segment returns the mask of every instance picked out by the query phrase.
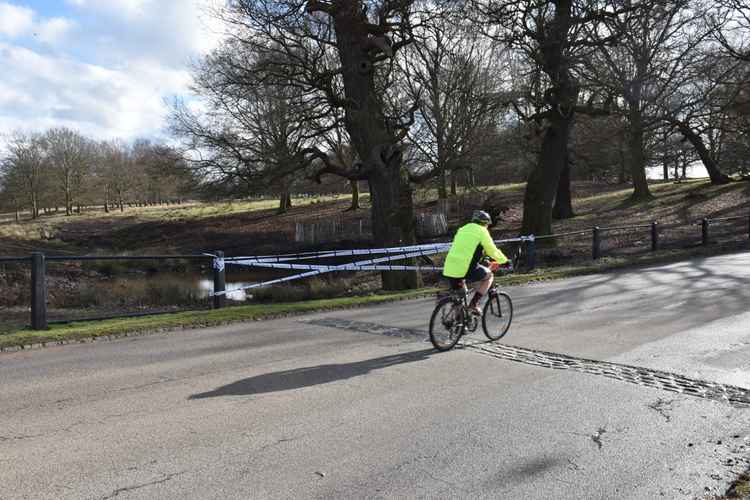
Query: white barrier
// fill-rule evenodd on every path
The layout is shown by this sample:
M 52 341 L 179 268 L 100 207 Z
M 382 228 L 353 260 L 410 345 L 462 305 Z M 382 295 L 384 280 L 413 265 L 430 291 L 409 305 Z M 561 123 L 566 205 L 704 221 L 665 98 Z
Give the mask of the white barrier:
M 306 272 L 288 276 L 211 294 L 213 296 L 225 295 L 235 291 L 253 289 L 337 271 L 409 271 L 413 270 L 424 271 L 442 271 L 442 267 L 430 265 L 415 266 L 399 265 L 382 265 L 383 263 L 419 257 L 425 257 L 446 252 L 450 249 L 451 243 L 430 244 L 371 249 L 337 250 L 291 254 L 221 258 L 215 257 L 213 265 L 219 269 L 227 265 L 292 270 L 306 270 Z M 296 261 L 339 257 L 384 254 L 383 257 L 333 265 L 292 263 Z M 502 240 L 496 240 L 495 244 L 530 241 L 534 241 L 534 235 Z

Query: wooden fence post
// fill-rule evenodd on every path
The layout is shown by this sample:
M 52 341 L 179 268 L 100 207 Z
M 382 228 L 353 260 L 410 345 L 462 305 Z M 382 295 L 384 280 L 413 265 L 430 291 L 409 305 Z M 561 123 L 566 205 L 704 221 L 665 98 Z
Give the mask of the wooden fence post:
M 597 225 L 593 228 L 592 239 L 592 256 L 593 260 L 599 259 L 600 255 L 600 229 Z
M 47 305 L 46 261 L 44 254 L 39 252 L 34 252 L 31 256 L 31 325 L 33 330 L 48 330 Z
M 651 225 L 651 237 L 652 241 L 651 250 L 653 251 L 657 251 L 658 249 L 658 236 L 659 238 L 658 229 L 658 224 L 655 220 Z
M 709 220 L 705 218 L 703 218 L 701 223 L 702 227 L 702 245 L 706 246 L 707 245 L 709 244 Z
M 213 277 L 214 285 L 213 308 L 218 309 L 224 307 L 226 300 L 226 296 L 224 292 L 226 291 L 225 271 L 224 252 L 222 251 L 216 251 L 214 260 L 213 261 Z M 215 294 L 220 293 L 219 296 Z

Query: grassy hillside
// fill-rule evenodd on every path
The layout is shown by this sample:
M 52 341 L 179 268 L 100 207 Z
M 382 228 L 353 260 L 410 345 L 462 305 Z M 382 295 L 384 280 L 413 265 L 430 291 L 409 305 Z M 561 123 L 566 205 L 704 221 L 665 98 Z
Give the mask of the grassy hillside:
M 343 221 L 369 220 L 368 196 L 362 196 L 363 210 L 347 212 L 351 197 L 344 195 L 335 197 L 293 199 L 294 207 L 285 215 L 275 215 L 276 200 L 269 200 L 213 204 L 190 204 L 136 208 L 106 214 L 101 211 L 92 211 L 70 217 L 60 215 L 46 216 L 37 221 L 9 222 L 0 223 L 0 255 L 24 254 L 35 248 L 61 253 L 98 253 L 196 252 L 218 249 L 237 254 L 288 249 L 293 240 L 295 223 L 336 217 Z M 631 190 L 628 186 L 576 183 L 573 188 L 575 218 L 554 222 L 553 227 L 556 233 L 573 231 L 594 226 L 609 226 L 646 223 L 657 219 L 661 223 L 689 223 L 704 217 L 720 217 L 750 213 L 750 182 L 737 182 L 722 186 L 713 186 L 704 180 L 677 183 L 655 183 L 650 185 L 655 199 L 635 205 L 629 201 Z M 464 193 L 464 200 L 475 200 L 491 193 L 508 209 L 494 231 L 499 236 L 518 234 L 522 216 L 523 183 L 479 189 L 479 193 Z M 417 195 L 417 210 L 422 211 L 434 210 L 435 191 L 422 191 Z M 452 224 L 460 224 L 460 217 L 454 214 Z

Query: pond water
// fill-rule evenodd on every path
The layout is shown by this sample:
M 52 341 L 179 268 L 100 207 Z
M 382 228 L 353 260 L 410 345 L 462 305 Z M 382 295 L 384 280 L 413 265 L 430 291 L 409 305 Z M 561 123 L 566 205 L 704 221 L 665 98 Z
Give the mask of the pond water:
M 227 292 L 226 296 L 229 300 L 238 301 L 245 301 L 253 298 L 252 290 L 243 290 L 242 288 L 256 283 L 259 281 L 231 281 L 227 278 L 226 288 Z M 213 291 L 214 287 L 213 279 L 198 278 L 193 280 L 193 286 L 197 288 L 202 298 L 208 298 Z
M 151 287 L 160 290 L 182 290 L 181 297 L 190 296 L 199 299 L 209 299 L 214 289 L 213 277 L 211 272 L 204 269 L 181 272 L 169 271 L 150 273 L 140 273 L 132 275 L 119 275 L 103 282 L 105 286 L 99 289 L 105 291 L 123 289 L 134 295 L 145 295 Z M 230 268 L 225 276 L 226 281 L 227 299 L 241 302 L 253 299 L 253 290 L 243 290 L 244 287 L 279 277 L 284 275 L 263 270 L 256 271 L 244 270 L 235 270 Z

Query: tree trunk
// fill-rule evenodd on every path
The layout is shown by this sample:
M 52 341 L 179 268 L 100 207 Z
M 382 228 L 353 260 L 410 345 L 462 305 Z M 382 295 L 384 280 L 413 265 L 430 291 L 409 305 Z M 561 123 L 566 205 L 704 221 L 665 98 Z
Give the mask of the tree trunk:
M 358 156 L 362 159 L 370 187 L 373 234 L 376 246 L 411 245 L 416 242 L 412 193 L 407 174 L 403 166 L 402 155 L 393 130 L 389 127 L 379 89 L 376 83 L 370 51 L 363 49 L 371 40 L 368 30 L 369 22 L 361 1 L 336 2 L 337 9 L 333 14 L 337 48 L 341 63 L 344 94 L 350 104 L 346 106 L 344 122 Z M 416 271 L 382 272 L 383 287 L 389 290 L 414 288 L 419 285 L 420 279 Z M 395 264 L 409 263 L 401 261 Z
M 39 216 L 39 211 L 37 199 L 36 194 L 32 191 L 31 198 L 31 211 L 32 219 L 37 219 Z
M 712 184 L 725 184 L 732 181 L 728 176 L 721 172 L 718 166 L 711 156 L 702 139 L 686 122 L 676 121 L 681 134 L 693 145 L 709 175 Z
M 551 234 L 552 213 L 553 205 L 561 174 L 566 163 L 565 157 L 574 120 L 574 110 L 577 103 L 580 87 L 570 73 L 569 60 L 565 53 L 570 34 L 571 20 L 572 0 L 557 0 L 554 16 L 545 26 L 544 40 L 540 45 L 541 66 L 551 81 L 544 93 L 547 124 L 537 162 L 529 175 L 524 198 L 524 207 L 522 233 L 528 235 L 544 235 Z
M 552 213 L 553 205 L 561 173 L 565 165 L 565 153 L 572 124 L 572 116 L 562 116 L 556 113 L 552 118 L 544 136 L 537 163 L 530 173 L 528 180 L 524 198 L 524 206 L 522 230 L 522 234 L 539 236 L 551 234 Z
M 668 160 L 665 155 L 665 157 L 663 160 L 663 180 L 668 182 L 669 178 L 669 167 Z
M 447 172 L 445 168 L 441 168 L 439 174 L 438 193 L 439 199 L 447 199 L 448 192 L 447 181 Z
M 360 209 L 359 198 L 359 185 L 358 181 L 354 180 L 350 180 L 350 183 L 352 195 L 352 201 L 348 211 L 355 211 Z
M 71 186 L 71 181 L 70 174 L 66 172 L 65 177 L 64 189 L 65 195 L 65 200 L 66 216 L 71 216 L 73 211 L 73 206 Z
M 404 172 L 399 175 L 402 168 L 400 154 L 395 158 L 390 159 L 385 170 L 376 171 L 369 179 L 371 198 L 371 212 L 374 242 L 378 246 L 409 246 L 416 244 L 415 229 L 415 220 L 413 208 L 412 191 Z M 381 273 L 382 287 L 387 290 L 396 290 L 418 288 L 421 283 L 420 276 L 414 271 L 385 271 Z M 414 265 L 414 258 L 403 261 L 395 262 L 394 265 Z M 395 183 L 393 176 L 397 176 Z
M 455 170 L 451 170 L 450 175 L 450 192 L 452 196 L 456 196 L 457 194 L 457 178 L 458 172 Z
M 569 153 L 566 147 L 565 159 L 565 163 L 559 179 L 552 217 L 557 220 L 573 218 L 574 214 L 572 207 L 571 190 L 571 170 L 569 158 Z
M 640 109 L 638 109 L 638 103 L 633 103 L 630 108 L 629 119 L 628 139 L 629 153 L 630 169 L 634 191 L 630 199 L 638 201 L 650 199 L 652 198 L 648 185 L 645 169 L 644 134 Z
M 291 206 L 291 196 L 290 191 L 288 186 L 284 186 L 281 193 L 279 197 L 279 206 L 276 214 L 282 214 L 287 213 Z

